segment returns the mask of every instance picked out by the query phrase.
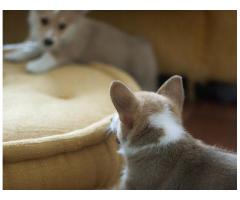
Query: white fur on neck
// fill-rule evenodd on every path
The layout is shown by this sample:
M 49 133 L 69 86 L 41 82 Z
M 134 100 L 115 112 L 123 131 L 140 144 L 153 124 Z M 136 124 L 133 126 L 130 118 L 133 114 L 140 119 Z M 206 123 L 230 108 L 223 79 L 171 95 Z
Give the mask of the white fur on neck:
M 164 111 L 159 113 L 155 113 L 149 116 L 149 121 L 150 125 L 154 128 L 161 129 L 163 129 L 165 135 L 159 138 L 159 143 L 155 144 L 150 144 L 139 147 L 133 147 L 128 144 L 128 142 L 121 144 L 121 146 L 117 153 L 127 156 L 133 155 L 141 151 L 153 148 L 157 146 L 163 146 L 177 141 L 182 138 L 185 132 L 185 131 L 181 125 L 176 120 L 172 114 L 169 110 L 167 106 L 164 109 Z M 119 136 L 121 132 L 120 122 L 119 119 L 118 114 L 115 114 L 112 120 L 110 127 L 113 133 L 114 132 Z
M 112 120 L 110 126 L 110 130 L 115 133 L 118 134 L 119 134 L 121 130 L 119 118 L 118 114 L 115 113 L 113 117 L 112 116 Z
M 119 150 L 118 149 L 118 153 L 122 155 L 129 156 L 134 155 L 140 152 L 141 151 L 142 151 L 146 150 L 151 149 L 158 146 L 158 144 L 150 144 L 139 147 L 133 147 L 128 144 L 121 144 L 121 146 Z
M 176 120 L 166 105 L 163 111 L 164 112 L 156 113 L 155 113 L 149 116 L 149 122 L 152 127 L 159 129 L 163 129 L 164 133 L 164 136 L 160 137 L 159 140 L 159 144 L 162 145 L 166 145 L 177 141 L 183 137 L 185 131 L 184 130 L 182 126 Z

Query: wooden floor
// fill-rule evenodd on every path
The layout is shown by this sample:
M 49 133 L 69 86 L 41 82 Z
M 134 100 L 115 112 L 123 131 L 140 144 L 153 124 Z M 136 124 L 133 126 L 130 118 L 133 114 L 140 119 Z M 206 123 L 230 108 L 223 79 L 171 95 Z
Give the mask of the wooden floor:
M 230 150 L 236 151 L 237 147 L 237 110 L 236 105 L 228 105 L 220 104 L 205 102 L 199 102 L 194 104 L 186 103 L 183 114 L 184 118 L 184 124 L 187 131 L 191 133 L 195 137 L 201 139 L 205 142 L 209 144 L 217 145 L 217 146 L 226 148 Z

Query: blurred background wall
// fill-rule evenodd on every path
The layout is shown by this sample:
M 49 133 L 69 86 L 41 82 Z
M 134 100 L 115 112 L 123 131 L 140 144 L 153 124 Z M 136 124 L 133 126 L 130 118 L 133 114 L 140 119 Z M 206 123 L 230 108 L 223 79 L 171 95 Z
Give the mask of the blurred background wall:
M 236 42 L 237 38 L 236 31 L 236 11 L 91 11 L 88 16 L 107 22 L 131 34 L 143 36 L 151 41 L 154 47 L 158 60 L 160 72 L 164 74 L 180 74 L 184 75 L 192 81 L 202 82 L 210 79 L 222 81 L 230 83 L 236 82 L 236 64 L 237 60 L 236 49 L 237 49 Z M 24 40 L 27 34 L 27 11 L 4 11 L 4 43 L 18 42 Z

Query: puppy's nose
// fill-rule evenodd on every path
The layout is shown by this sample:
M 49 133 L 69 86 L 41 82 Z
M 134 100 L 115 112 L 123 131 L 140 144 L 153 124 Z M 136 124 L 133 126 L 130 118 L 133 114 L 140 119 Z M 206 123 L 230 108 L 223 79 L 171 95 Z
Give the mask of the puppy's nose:
M 53 40 L 49 38 L 46 38 L 44 41 L 44 45 L 46 46 L 50 46 L 53 45 Z

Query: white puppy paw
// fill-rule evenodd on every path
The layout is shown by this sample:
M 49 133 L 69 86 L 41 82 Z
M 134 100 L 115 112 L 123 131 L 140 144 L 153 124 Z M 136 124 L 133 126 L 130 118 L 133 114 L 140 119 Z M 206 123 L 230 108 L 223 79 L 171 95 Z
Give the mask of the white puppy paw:
M 17 44 L 8 44 L 3 46 L 3 50 L 4 54 L 3 58 L 8 61 L 15 62 L 19 62 L 28 60 L 41 55 L 42 51 L 42 48 L 37 42 L 27 41 L 26 42 Z
M 19 50 L 14 50 L 16 51 L 9 52 L 4 54 L 3 59 L 4 57 L 4 60 L 13 62 L 17 62 L 24 61 L 26 56 L 25 56 L 24 52 L 23 52 Z
M 32 61 L 28 62 L 26 66 L 26 70 L 31 73 L 41 73 L 47 70 L 43 67 L 44 65 L 44 64 L 38 61 L 38 60 L 36 61 Z
M 36 60 L 28 62 L 26 68 L 28 72 L 33 73 L 41 73 L 49 71 L 49 70 L 54 68 L 58 66 L 58 62 L 57 61 L 51 54 L 47 53 L 40 58 Z

